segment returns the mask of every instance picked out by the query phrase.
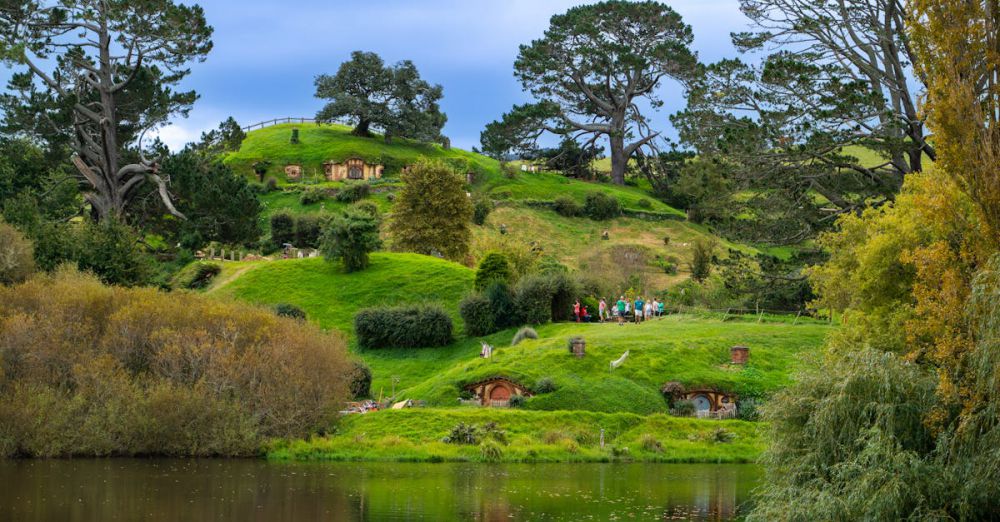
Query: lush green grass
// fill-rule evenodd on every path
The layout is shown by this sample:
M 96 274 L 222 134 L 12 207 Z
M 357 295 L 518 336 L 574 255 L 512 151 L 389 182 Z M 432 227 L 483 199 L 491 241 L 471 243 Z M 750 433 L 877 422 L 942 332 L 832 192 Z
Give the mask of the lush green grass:
M 589 182 L 571 178 L 552 172 L 541 172 L 533 173 L 517 171 L 513 179 L 503 175 L 493 176 L 476 185 L 476 189 L 486 192 L 494 199 L 507 200 L 532 200 L 551 201 L 560 196 L 569 196 L 583 204 L 588 192 L 597 191 L 604 192 L 617 198 L 626 209 L 641 211 L 649 211 L 683 217 L 684 213 L 658 200 L 647 191 L 637 187 L 616 185 L 609 183 Z M 649 207 L 640 205 L 640 200 L 647 200 Z
M 398 377 L 397 396 L 444 406 L 455 405 L 462 385 L 499 374 L 531 386 L 544 376 L 555 380 L 557 391 L 528 399 L 526 409 L 648 413 L 665 412 L 667 407 L 658 389 L 666 381 L 678 381 L 687 386 L 713 386 L 737 393 L 770 392 L 788 384 L 799 353 L 819 347 L 830 326 L 806 320 L 794 325 L 787 322 L 756 322 L 757 318 L 729 320 L 676 315 L 638 325 L 561 323 L 538 326 L 540 338 L 509 347 L 514 330 L 499 332 L 484 339 L 497 347 L 493 359 L 479 359 L 480 339 L 462 338 L 444 348 L 404 350 L 370 350 L 359 353 L 374 372 L 373 394 L 390 396 L 393 377 Z M 474 272 L 460 265 L 421 255 L 376 253 L 368 270 L 349 274 L 319 258 L 255 263 L 226 263 L 211 292 L 261 304 L 291 303 L 300 307 L 321 327 L 351 333 L 354 312 L 367 306 L 430 301 L 441 303 L 454 318 L 457 332 L 461 330 L 456 304 L 471 290 Z M 751 362 L 746 368 L 727 365 L 731 345 L 746 344 L 752 348 Z M 571 356 L 566 347 L 568 338 L 582 334 L 587 342 L 587 356 L 581 360 Z M 607 364 L 629 350 L 630 358 L 612 373 Z
M 502 460 L 510 462 L 575 462 L 625 460 L 661 462 L 753 462 L 764 448 L 759 425 L 740 421 L 714 421 L 656 415 L 643 416 L 625 413 L 563 412 L 543 412 L 474 408 L 420 409 L 394 410 L 344 417 L 338 425 L 335 434 L 306 441 L 282 441 L 274 443 L 268 452 L 269 458 L 311 460 L 470 461 L 484 461 L 480 446 L 447 444 L 440 441 L 459 422 L 479 425 L 495 421 L 506 433 L 509 444 L 502 447 Z M 733 438 L 728 442 L 718 441 L 715 436 L 719 429 Z M 605 448 L 600 448 L 600 432 L 605 431 Z
M 552 256 L 564 265 L 595 277 L 613 277 L 618 270 L 613 264 L 612 249 L 624 246 L 639 246 L 646 252 L 649 265 L 644 274 L 650 290 L 661 289 L 688 278 L 694 240 L 700 238 L 717 240 L 719 258 L 727 257 L 727 249 L 736 249 L 753 255 L 757 250 L 748 246 L 730 242 L 716 236 L 704 226 L 678 220 L 651 220 L 623 217 L 607 221 L 594 221 L 584 217 L 566 218 L 549 209 L 527 208 L 512 205 L 498 207 L 490 215 L 484 227 L 473 227 L 475 253 L 481 255 L 504 241 L 513 241 L 541 248 L 543 255 Z M 673 257 L 679 261 L 677 274 L 669 275 L 657 264 L 657 255 L 661 262 Z M 504 224 L 508 232 L 503 238 L 498 230 L 500 224 Z M 606 229 L 609 233 L 609 240 L 602 240 L 602 234 Z
M 514 330 L 498 333 L 485 339 L 497 348 L 492 359 L 480 359 L 478 339 L 467 340 L 444 349 L 403 352 L 363 352 L 363 356 L 376 373 L 376 389 L 388 394 L 391 385 L 385 381 L 385 376 L 399 376 L 398 396 L 444 406 L 455 404 L 461 386 L 495 375 L 505 376 L 532 387 L 542 378 L 551 378 L 556 384 L 556 391 L 531 397 L 524 406 L 529 409 L 648 413 L 665 412 L 668 407 L 659 390 L 663 383 L 676 380 L 689 388 L 711 386 L 737 393 L 771 392 L 787 385 L 796 366 L 798 353 L 819 347 L 829 327 L 814 323 L 791 325 L 744 320 L 726 321 L 679 315 L 636 325 L 562 323 L 538 326 L 539 340 L 526 340 L 514 347 L 509 346 Z M 745 367 L 729 366 L 729 347 L 742 343 L 751 347 L 751 362 Z M 580 335 L 587 340 L 587 355 L 580 360 L 572 356 L 567 349 L 568 338 Z M 631 352 L 625 363 L 612 372 L 608 364 L 626 351 Z
M 365 138 L 352 135 L 349 127 L 338 125 L 318 125 L 314 123 L 298 124 L 281 124 L 249 132 L 239 151 L 231 154 L 225 159 L 225 163 L 241 173 L 251 175 L 253 162 L 265 159 L 273 163 L 269 173 L 280 181 L 284 180 L 284 165 L 298 164 L 303 166 L 303 179 L 307 181 L 323 181 L 323 163 L 330 161 L 341 161 L 355 156 L 371 163 L 380 163 L 386 166 L 387 174 L 396 174 L 401 167 L 413 163 L 421 157 L 447 160 L 467 160 L 472 168 L 490 171 L 498 171 L 496 162 L 485 157 L 458 149 L 445 150 L 439 145 L 421 143 L 405 139 L 394 139 L 388 144 L 381 137 Z M 289 142 L 292 128 L 300 128 L 300 143 L 294 146 Z
M 475 272 L 461 265 L 428 256 L 413 254 L 374 253 L 371 257 L 371 264 L 365 271 L 346 274 L 340 264 L 331 264 L 320 258 L 244 263 L 227 263 L 211 292 L 259 304 L 270 305 L 281 303 L 294 304 L 306 311 L 310 319 L 325 328 L 334 328 L 346 332 L 351 332 L 354 314 L 360 309 L 372 306 L 422 302 L 438 302 L 456 317 L 456 327 L 462 324 L 457 319 L 457 303 L 472 287 Z

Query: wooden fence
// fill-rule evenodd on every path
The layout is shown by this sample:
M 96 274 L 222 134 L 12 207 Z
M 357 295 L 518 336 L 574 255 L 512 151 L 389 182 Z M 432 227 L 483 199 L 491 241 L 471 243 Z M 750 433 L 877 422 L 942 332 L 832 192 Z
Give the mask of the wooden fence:
M 316 122 L 315 118 L 293 117 L 287 117 L 283 118 L 277 118 L 270 120 L 253 124 L 242 128 L 246 132 L 257 129 L 261 129 L 275 125 L 285 123 L 299 123 Z

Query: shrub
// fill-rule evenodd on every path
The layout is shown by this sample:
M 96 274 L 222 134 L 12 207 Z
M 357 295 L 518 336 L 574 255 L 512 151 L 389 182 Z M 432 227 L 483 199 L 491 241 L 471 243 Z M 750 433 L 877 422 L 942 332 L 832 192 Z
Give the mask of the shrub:
M 380 213 L 378 207 L 374 202 L 370 201 L 360 201 L 355 203 L 353 207 L 358 211 L 369 215 L 373 217 L 378 217 Z
M 364 182 L 347 182 L 336 194 L 335 199 L 340 202 L 351 203 L 359 201 L 369 196 L 371 191 L 371 184 Z
M 480 445 L 480 449 L 483 460 L 487 462 L 498 462 L 502 460 L 503 456 L 503 449 L 500 444 L 493 440 L 484 440 Z
M 637 200 L 637 206 L 644 209 L 649 209 L 653 207 L 652 202 L 648 199 L 644 198 Z
M 272 244 L 277 248 L 281 248 L 286 244 L 291 244 L 295 242 L 295 218 L 288 211 L 281 211 L 271 215 L 270 219 L 271 237 Z
M 696 407 L 693 401 L 686 399 L 674 401 L 672 411 L 671 409 L 671 414 L 675 416 L 694 416 L 696 409 Z
M 654 435 L 646 433 L 640 437 L 640 444 L 643 449 L 648 452 L 657 453 L 661 453 L 663 450 L 661 442 L 657 439 Z
M 295 305 L 287 303 L 280 303 L 274 306 L 275 313 L 279 316 L 300 320 L 306 320 L 307 316 L 306 312 L 299 307 Z
M 306 206 L 318 203 L 326 199 L 327 195 L 326 191 L 324 189 L 317 187 L 310 187 L 300 192 L 299 203 Z
M 4 377 L 0 382 L 0 432 L 16 425 L 3 453 L 39 457 L 160 455 L 181 456 L 257 455 L 268 439 L 303 436 L 328 425 L 347 394 L 350 365 L 342 336 L 325 334 L 313 326 L 280 318 L 262 308 L 211 299 L 194 293 L 165 293 L 151 288 L 104 287 L 95 277 L 61 269 L 56 274 L 37 277 L 17 287 L 0 287 L 0 358 Z
M 537 382 L 534 388 L 534 393 L 541 394 L 550 393 L 556 390 L 557 388 L 552 378 L 548 377 L 544 377 Z
M 479 434 L 476 426 L 472 424 L 468 424 L 460 422 L 452 428 L 449 434 L 442 438 L 442 442 L 450 444 L 463 445 L 474 445 L 478 443 L 479 439 Z
M 525 323 L 532 324 L 543 324 L 552 320 L 552 297 L 553 293 L 549 279 L 542 275 L 530 275 L 523 278 L 518 282 L 514 294 L 515 305 Z
M 320 240 L 327 217 L 323 215 L 307 214 L 299 215 L 295 220 L 295 246 L 302 248 L 316 248 L 320 246 Z
M 707 238 L 699 238 L 693 241 L 692 250 L 692 260 L 690 264 L 691 276 L 695 281 L 702 282 L 708 278 L 711 273 L 713 256 L 716 246 L 715 241 Z
M 183 269 L 174 276 L 171 286 L 176 289 L 201 289 L 206 288 L 217 275 L 221 272 L 222 268 L 220 264 L 206 261 L 201 261 L 189 265 Z
M 435 305 L 407 305 L 396 307 L 380 307 L 364 309 L 355 314 L 354 326 L 360 347 L 368 349 L 387 348 L 411 348 L 444 346 L 452 343 L 452 320 L 444 310 Z
M 15 284 L 25 281 L 35 271 L 34 252 L 33 244 L 20 231 L 8 224 L 0 222 L 0 284 Z
M 600 191 L 591 191 L 586 196 L 583 213 L 593 220 L 606 220 L 621 216 L 621 204 L 616 198 Z
M 483 336 L 495 332 L 495 324 L 489 300 L 481 294 L 476 293 L 470 295 L 463 299 L 459 306 L 459 310 L 465 326 L 465 331 L 467 335 L 474 336 Z
M 520 317 L 517 309 L 515 305 L 514 297 L 507 283 L 500 281 L 494 281 L 487 289 L 485 295 L 489 301 L 495 328 L 499 330 L 515 326 L 520 323 Z
M 153 274 L 155 261 L 146 253 L 140 245 L 138 234 L 130 227 L 122 223 L 112 221 L 104 223 L 88 223 L 79 232 L 77 265 L 82 270 L 96 274 L 104 283 L 125 286 L 136 286 L 148 283 Z
M 473 223 L 480 226 L 484 225 L 487 218 L 493 208 L 493 204 L 488 197 L 483 196 L 475 199 L 473 206 L 473 215 L 472 219 Z
M 476 273 L 475 288 L 480 291 L 484 290 L 492 283 L 497 281 L 506 282 L 510 280 L 512 275 L 509 263 L 506 257 L 502 253 L 496 252 L 491 252 L 485 256 L 479 265 Z
M 580 292 L 579 286 L 574 279 L 569 276 L 567 272 L 552 272 L 547 275 L 550 283 L 551 293 L 551 316 L 553 321 L 566 321 L 573 318 L 573 306 L 576 299 Z
M 372 372 L 367 365 L 359 361 L 354 361 L 354 367 L 349 385 L 350 393 L 353 398 L 360 398 L 369 397 L 371 393 Z
M 482 425 L 480 431 L 484 439 L 489 438 L 501 444 L 505 445 L 509 443 L 505 430 L 500 427 L 499 424 L 494 421 L 490 421 Z
M 526 402 L 526 397 L 522 395 L 512 395 L 509 400 L 509 406 L 512 408 L 519 408 L 524 406 Z
M 559 196 L 554 201 L 553 209 L 560 215 L 566 217 L 576 217 L 581 215 L 582 211 L 582 207 L 576 200 L 569 196 Z
M 529 327 L 522 327 L 517 331 L 512 340 L 511 346 L 515 346 L 521 342 L 526 339 L 538 339 L 538 334 L 533 328 Z
M 352 209 L 332 219 L 327 226 L 320 241 L 320 249 L 325 259 L 329 262 L 342 261 L 346 271 L 351 272 L 366 269 L 369 263 L 369 254 L 382 246 L 379 234 L 380 224 L 378 218 L 366 213 Z

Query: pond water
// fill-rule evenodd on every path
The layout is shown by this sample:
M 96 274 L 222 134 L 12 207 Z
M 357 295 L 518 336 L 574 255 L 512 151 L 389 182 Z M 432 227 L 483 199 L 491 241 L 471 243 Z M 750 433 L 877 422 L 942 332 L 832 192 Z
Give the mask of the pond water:
M 257 460 L 44 460 L 0 461 L 0 520 L 34 521 L 121 520 L 167 521 L 220 520 L 261 521 L 294 520 L 372 521 L 393 520 L 733 520 L 744 515 L 753 489 L 761 481 L 762 469 L 752 465 L 670 464 L 511 464 L 505 465 L 385 463 L 280 463 Z

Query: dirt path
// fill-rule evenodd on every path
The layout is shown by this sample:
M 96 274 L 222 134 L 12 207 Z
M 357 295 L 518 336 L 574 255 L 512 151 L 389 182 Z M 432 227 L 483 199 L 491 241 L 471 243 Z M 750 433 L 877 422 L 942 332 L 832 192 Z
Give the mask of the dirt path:
M 211 288 L 206 291 L 206 293 L 213 293 L 223 288 L 248 271 L 261 266 L 259 262 L 258 263 L 250 264 L 240 267 L 230 274 L 217 282 Z

